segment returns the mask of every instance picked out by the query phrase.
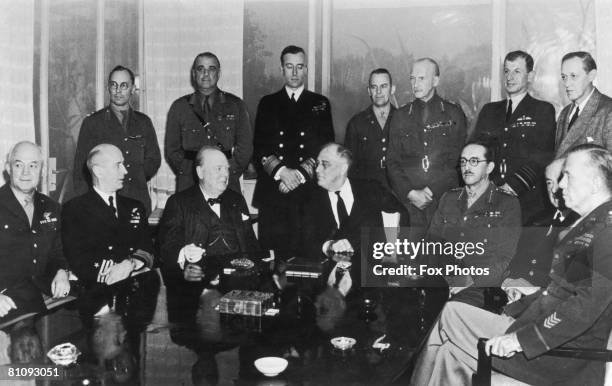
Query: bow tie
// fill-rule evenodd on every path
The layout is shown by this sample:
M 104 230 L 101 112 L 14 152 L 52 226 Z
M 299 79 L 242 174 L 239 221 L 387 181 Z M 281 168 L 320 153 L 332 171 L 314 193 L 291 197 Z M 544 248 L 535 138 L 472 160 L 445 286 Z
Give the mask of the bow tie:
M 211 198 L 207 199 L 207 203 L 211 206 L 212 206 L 216 204 L 221 204 L 222 200 L 219 196 L 218 198 Z

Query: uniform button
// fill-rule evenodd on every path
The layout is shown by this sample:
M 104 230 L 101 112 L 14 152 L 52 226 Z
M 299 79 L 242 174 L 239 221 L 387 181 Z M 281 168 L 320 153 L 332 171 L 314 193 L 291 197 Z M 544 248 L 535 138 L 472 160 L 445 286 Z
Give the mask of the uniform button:
M 508 130 L 507 126 L 506 128 L 505 126 L 504 131 L 507 132 Z
M 35 234 L 37 233 L 36 230 L 32 230 L 32 233 Z
M 554 256 L 555 259 L 559 259 L 559 254 L 557 253 L 555 253 Z
M 8 223 L 7 225 L 6 223 L 4 226 L 4 229 L 8 229 L 9 227 Z
M 279 143 L 279 148 L 283 148 L 284 146 L 284 144 L 283 143 Z
M 382 138 L 382 142 L 385 143 L 386 142 L 386 138 Z
M 128 155 L 131 153 L 128 151 L 125 152 L 127 156 Z
M 533 271 L 529 271 L 529 275 L 532 276 L 534 275 L 534 272 Z
M 503 146 L 504 148 L 507 147 L 507 143 L 503 143 Z
M 465 235 L 464 232 L 461 232 L 460 235 L 462 237 L 466 236 Z
M 211 137 L 209 136 L 207 136 L 207 139 L 211 139 Z
M 132 179 L 130 176 L 128 179 L 128 182 L 131 182 L 132 180 Z
M 424 142 L 424 146 L 428 146 L 428 143 L 426 142 Z
M 303 161 L 303 157 L 299 157 L 299 160 L 300 162 Z
M 466 215 L 465 217 L 464 215 L 463 220 L 466 221 L 468 217 Z
M 284 157 L 283 156 L 279 156 L 279 160 L 281 160 L 282 161 Z
M 108 246 L 108 250 L 112 250 L 113 248 L 113 246 Z
M 37 243 L 34 243 L 33 246 L 35 248 L 37 248 Z
M 126 164 L 126 168 L 130 168 L 131 165 L 130 164 Z
M 556 271 L 553 269 L 552 268 L 550 272 L 553 273 Z
M 301 144 L 299 146 L 301 149 L 305 147 L 303 146 L 305 145 Z
M 386 151 L 386 147 L 382 147 L 382 151 Z
M 133 246 L 132 248 L 131 246 L 129 249 L 130 252 L 134 250 Z
M 487 227 L 490 228 L 491 228 L 491 224 L 487 224 Z
M 482 242 L 487 243 L 488 241 L 488 239 L 486 238 L 482 240 L 484 241 Z
M 545 290 L 541 293 L 545 296 L 549 295 L 548 294 L 548 291 L 546 290 Z
M 33 259 L 33 263 L 36 264 L 37 264 L 37 259 Z
M 304 136 L 305 134 L 306 133 L 302 131 L 301 133 L 300 131 L 300 136 Z
M 127 136 L 126 138 L 125 136 L 124 141 L 127 142 L 128 140 Z
M 537 262 L 537 260 L 536 259 L 532 259 L 531 263 L 534 264 L 538 263 Z
M 279 135 L 283 136 L 281 135 L 284 135 L 284 133 L 285 132 L 281 131 L 280 130 Z

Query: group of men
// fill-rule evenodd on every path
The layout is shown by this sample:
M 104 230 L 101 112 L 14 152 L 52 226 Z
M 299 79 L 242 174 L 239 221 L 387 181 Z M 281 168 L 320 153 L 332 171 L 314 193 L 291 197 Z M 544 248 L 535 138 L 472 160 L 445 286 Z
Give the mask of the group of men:
M 164 155 L 177 177 L 177 193 L 168 200 L 157 235 L 160 266 L 167 287 L 169 319 L 174 324 L 194 324 L 201 296 L 224 285 L 220 272 L 203 263 L 215 256 L 248 256 L 256 260 L 272 249 L 279 259 L 297 255 L 313 259 L 338 253 L 356 253 L 352 269 L 344 272 L 344 285 L 328 281 L 344 295 L 359 287 L 362 228 L 381 229 L 372 240 L 385 240 L 382 212 L 401 212 L 403 225 L 410 221 L 409 239 L 451 242 L 484 241 L 485 253 L 460 259 L 462 266 L 488 268 L 489 275 L 457 275 L 445 278 L 452 296 L 431 334 L 414 373 L 414 384 L 442 384 L 465 378 L 473 370 L 477 337 L 490 337 L 491 353 L 512 359 L 493 362 L 501 373 L 533 383 L 558 363 L 538 356 L 543 352 L 571 341 L 600 348 L 609 334 L 607 281 L 612 275 L 606 264 L 612 169 L 612 127 L 612 101 L 593 86 L 597 66 L 588 52 L 571 52 L 561 61 L 561 77 L 570 103 L 555 122 L 554 107 L 529 95 L 528 86 L 534 75 L 533 57 L 522 51 L 509 52 L 504 61 L 504 85 L 509 98 L 483 106 L 471 138 L 467 138 L 467 122 L 460 107 L 441 98 L 436 91 L 442 73 L 431 57 L 415 60 L 410 77 L 416 100 L 398 109 L 390 104 L 395 89 L 390 72 L 381 68 L 371 72 L 367 90 L 373 104 L 349 121 L 344 146 L 334 142 L 330 100 L 304 88 L 307 74 L 306 55 L 301 47 L 287 46 L 280 55 L 283 89 L 260 99 L 253 131 L 245 105 L 239 98 L 216 87 L 222 71 L 219 59 L 210 51 L 197 55 L 190 70 L 194 92 L 175 100 L 168 113 Z M 85 118 L 79 136 L 74 169 L 75 185 L 82 194 L 66 203 L 63 209 L 36 191 L 43 164 L 41 149 L 31 142 L 20 142 L 11 150 L 6 168 L 10 183 L 2 188 L 0 280 L 0 318 L 9 318 L 31 310 L 42 310 L 40 290 L 58 298 L 69 294 L 71 270 L 85 288 L 78 301 L 84 325 L 91 325 L 94 317 L 109 308 L 125 317 L 131 347 L 138 345 L 138 335 L 152 312 L 150 302 L 129 301 L 129 297 L 155 299 L 158 285 L 146 271 L 154 265 L 154 251 L 146 220 L 151 210 L 146 183 L 158 170 L 162 158 L 149 117 L 132 109 L 129 103 L 135 88 L 133 71 L 118 65 L 108 75 L 109 106 Z M 251 160 L 258 172 L 253 204 L 259 209 L 258 238 L 254 234 L 246 200 L 240 195 L 239 178 Z M 502 316 L 486 310 L 484 287 L 501 287 L 511 302 Z M 520 225 L 537 225 L 549 231 L 536 237 L 520 232 Z M 530 246 L 541 246 L 541 255 L 532 256 Z M 127 280 L 147 276 L 145 284 Z M 520 369 L 535 373 L 534 377 L 521 375 Z M 434 256 L 429 262 L 438 264 L 442 256 Z

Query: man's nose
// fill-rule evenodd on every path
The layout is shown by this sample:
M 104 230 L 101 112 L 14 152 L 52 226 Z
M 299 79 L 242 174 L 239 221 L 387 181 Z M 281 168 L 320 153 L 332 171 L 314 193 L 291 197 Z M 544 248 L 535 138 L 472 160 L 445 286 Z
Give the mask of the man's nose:
M 297 71 L 298 71 L 297 67 L 293 67 L 292 72 L 293 75 L 297 75 Z

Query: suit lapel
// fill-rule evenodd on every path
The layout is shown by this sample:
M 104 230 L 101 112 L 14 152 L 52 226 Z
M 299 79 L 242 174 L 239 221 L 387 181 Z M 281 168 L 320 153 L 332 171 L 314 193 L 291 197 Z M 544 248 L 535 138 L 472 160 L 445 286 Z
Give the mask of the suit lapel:
M 87 208 L 90 213 L 101 221 L 105 223 L 114 228 L 116 226 L 118 219 L 113 214 L 112 210 L 106 203 L 99 194 L 92 190 L 87 193 L 89 195 L 88 199 L 92 205 Z
M 23 220 L 24 224 L 29 226 L 29 222 L 26 214 L 24 209 L 15 196 L 10 188 L 9 183 L 7 183 L 2 187 L 0 189 L 0 205 L 2 205 L 15 215 L 17 217 Z
M 601 96 L 597 89 L 594 89 L 593 93 L 574 123 L 571 129 L 568 132 L 568 126 L 571 119 L 570 115 L 572 112 L 572 106 L 571 104 L 566 107 L 563 112 L 563 121 L 560 117 L 560 123 L 559 127 L 562 128 L 562 135 L 560 139 L 559 151 L 564 152 L 571 147 L 575 143 L 581 140 L 581 139 L 585 134 L 585 130 L 589 127 L 590 121 L 594 118 Z

